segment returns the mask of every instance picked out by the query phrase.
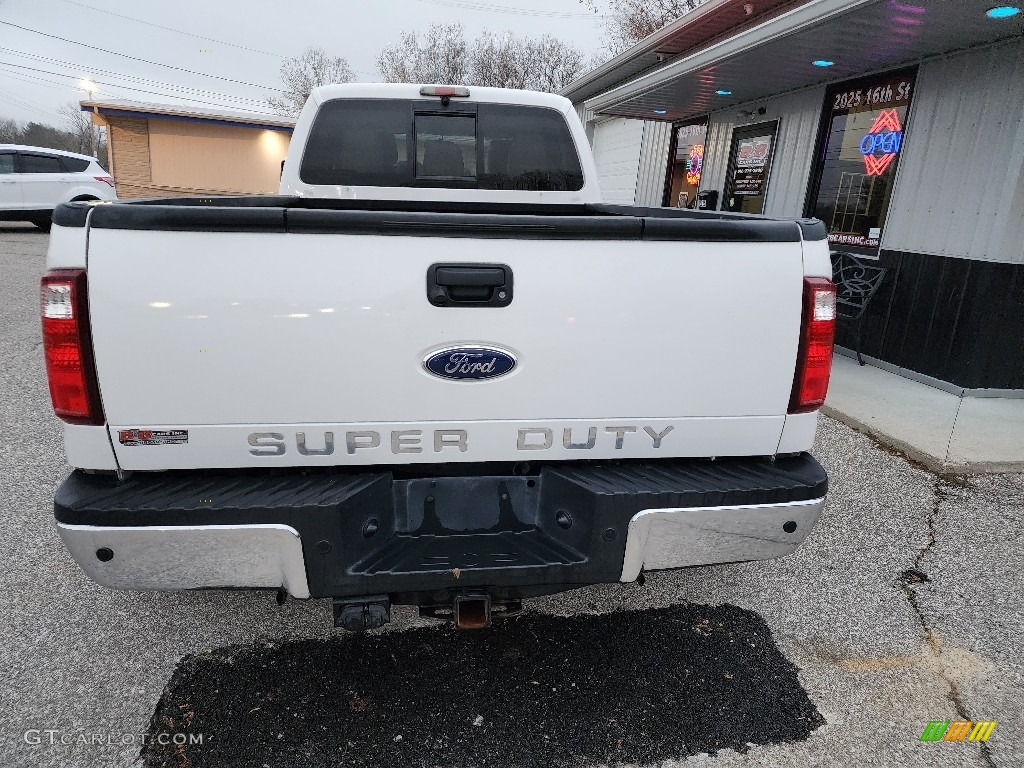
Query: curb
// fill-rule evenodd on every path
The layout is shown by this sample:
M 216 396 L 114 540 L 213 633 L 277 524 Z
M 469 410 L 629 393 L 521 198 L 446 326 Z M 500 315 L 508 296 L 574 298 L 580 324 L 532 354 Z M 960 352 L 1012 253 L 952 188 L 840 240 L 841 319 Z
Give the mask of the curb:
M 954 474 L 959 475 L 1013 473 L 1024 473 L 1024 462 L 976 461 L 959 461 L 951 462 L 928 452 L 891 434 L 827 404 L 822 406 L 821 413 L 843 423 L 889 447 L 903 454 L 908 458 L 920 464 L 929 471 L 936 474 Z

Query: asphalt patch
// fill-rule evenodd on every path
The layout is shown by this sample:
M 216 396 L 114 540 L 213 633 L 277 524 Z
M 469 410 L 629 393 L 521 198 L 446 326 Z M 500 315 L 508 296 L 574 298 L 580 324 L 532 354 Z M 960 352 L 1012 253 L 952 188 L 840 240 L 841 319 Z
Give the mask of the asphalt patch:
M 597 763 L 649 763 L 727 748 L 745 751 L 749 745 L 803 740 L 824 721 L 798 681 L 797 670 L 779 651 L 760 615 L 732 606 L 686 605 L 641 611 L 567 617 L 528 613 L 477 632 L 459 632 L 449 625 L 370 635 L 342 635 L 326 640 L 288 641 L 270 646 L 234 646 L 183 658 L 159 701 L 142 754 L 147 767 L 320 766 L 576 766 Z M 202 734 L 202 744 L 159 744 L 155 734 Z

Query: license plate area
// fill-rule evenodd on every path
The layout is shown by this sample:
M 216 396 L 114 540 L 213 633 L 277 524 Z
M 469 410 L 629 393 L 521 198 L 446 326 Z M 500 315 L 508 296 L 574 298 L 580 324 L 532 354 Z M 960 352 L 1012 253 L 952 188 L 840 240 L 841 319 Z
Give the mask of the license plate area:
M 394 534 L 352 566 L 352 575 L 373 576 L 408 574 L 449 574 L 455 583 L 473 572 L 513 569 L 541 569 L 579 565 L 588 561 L 585 553 L 591 532 L 586 520 L 577 520 L 558 503 L 546 498 L 541 477 L 491 476 L 484 477 L 399 480 L 394 482 L 395 524 Z

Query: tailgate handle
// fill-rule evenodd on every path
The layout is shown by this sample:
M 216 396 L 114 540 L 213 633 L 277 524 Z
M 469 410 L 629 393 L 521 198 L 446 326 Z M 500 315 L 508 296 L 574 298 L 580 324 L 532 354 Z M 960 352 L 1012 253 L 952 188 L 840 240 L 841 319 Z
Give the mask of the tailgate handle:
M 487 307 L 501 307 L 508 306 L 512 300 L 513 277 L 511 268 L 503 264 L 436 263 L 430 266 L 427 272 L 427 298 L 430 303 L 438 307 L 464 307 L 468 306 Z

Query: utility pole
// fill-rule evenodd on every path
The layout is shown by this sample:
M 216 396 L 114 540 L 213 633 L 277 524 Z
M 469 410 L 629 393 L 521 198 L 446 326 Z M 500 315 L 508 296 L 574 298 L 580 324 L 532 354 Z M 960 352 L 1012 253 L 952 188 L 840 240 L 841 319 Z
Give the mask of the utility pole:
M 91 148 L 91 153 L 93 157 L 97 156 L 98 149 L 97 134 L 97 127 L 93 124 L 90 112 L 89 123 L 89 129 Z M 89 79 L 83 79 L 80 83 L 82 89 L 86 91 L 91 101 L 97 89 L 96 83 Z

